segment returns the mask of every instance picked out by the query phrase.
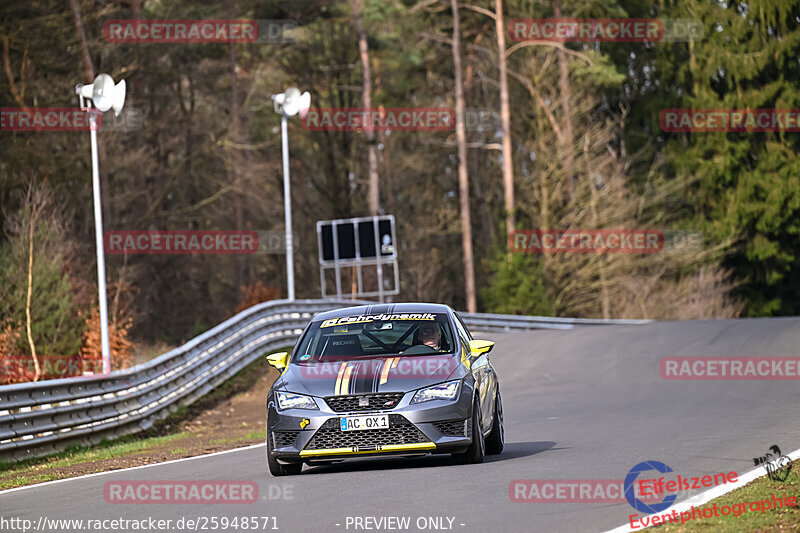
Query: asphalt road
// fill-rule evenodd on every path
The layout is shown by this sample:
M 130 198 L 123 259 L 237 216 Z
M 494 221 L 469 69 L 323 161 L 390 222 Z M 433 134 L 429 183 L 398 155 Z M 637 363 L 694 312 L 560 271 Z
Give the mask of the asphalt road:
M 200 519 L 197 530 L 214 531 L 210 517 L 270 516 L 265 530 L 329 532 L 346 531 L 401 531 L 366 522 L 356 529 L 355 517 L 411 517 L 407 531 L 602 531 L 621 525 L 634 510 L 628 503 L 515 503 L 509 499 L 509 484 L 516 479 L 623 479 L 632 466 L 643 460 L 659 460 L 681 474 L 695 476 L 732 471 L 742 474 L 753 469 L 752 458 L 763 454 L 775 442 L 786 452 L 800 449 L 800 425 L 796 422 L 800 391 L 797 381 L 667 381 L 660 378 L 658 360 L 665 356 L 798 356 L 800 351 L 800 318 L 713 321 L 665 322 L 639 326 L 598 326 L 572 330 L 482 335 L 498 342 L 491 357 L 499 373 L 506 417 L 506 451 L 479 465 L 455 466 L 447 456 L 412 459 L 364 459 L 330 466 L 306 467 L 300 476 L 273 479 L 266 469 L 263 447 L 134 470 L 118 472 L 0 494 L 0 517 L 30 519 L 36 526 L 43 515 L 49 519 L 171 519 L 171 532 L 180 518 Z M 259 486 L 259 502 L 252 504 L 227 505 L 167 504 L 136 505 L 107 503 L 103 493 L 106 482 L 124 480 L 252 480 Z M 0 530 L 21 532 L 7 521 Z M 76 527 L 57 529 L 51 523 L 48 531 L 74 531 Z M 263 531 L 264 519 L 259 519 L 257 531 Z M 443 517 L 441 524 L 427 518 Z

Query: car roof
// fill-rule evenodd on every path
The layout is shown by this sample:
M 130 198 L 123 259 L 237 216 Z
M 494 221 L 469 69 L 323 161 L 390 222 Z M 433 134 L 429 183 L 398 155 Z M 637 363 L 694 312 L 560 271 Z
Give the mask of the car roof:
M 313 320 L 323 320 L 348 316 L 388 314 L 407 313 L 449 313 L 451 310 L 447 305 L 430 303 L 412 303 L 396 303 L 384 304 L 364 305 L 350 307 L 346 307 L 320 313 L 316 315 Z

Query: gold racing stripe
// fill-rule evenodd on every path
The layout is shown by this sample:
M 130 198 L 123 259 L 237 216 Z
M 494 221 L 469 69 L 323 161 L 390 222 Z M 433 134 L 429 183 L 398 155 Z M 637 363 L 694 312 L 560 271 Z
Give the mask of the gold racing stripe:
M 354 366 L 347 366 L 342 381 L 339 394 L 345 394 L 348 392 L 350 381 L 350 377 L 352 373 Z
M 389 358 L 384 362 L 380 378 L 379 385 L 385 384 L 388 380 L 388 373 L 392 367 L 392 363 L 395 358 Z
M 338 373 L 337 380 L 335 385 L 334 394 L 336 395 L 340 395 L 341 393 L 340 392 L 341 384 L 346 367 L 347 369 L 348 363 L 344 363 L 340 368 Z

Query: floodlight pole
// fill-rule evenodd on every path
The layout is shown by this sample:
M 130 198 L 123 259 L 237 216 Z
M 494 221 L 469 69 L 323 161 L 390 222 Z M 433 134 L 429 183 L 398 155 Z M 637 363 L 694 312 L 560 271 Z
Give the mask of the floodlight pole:
M 287 274 L 288 300 L 295 300 L 294 264 L 293 259 L 292 223 L 291 210 L 290 177 L 287 116 L 281 111 L 282 151 L 284 182 L 284 197 L 285 231 L 286 263 Z
M 96 113 L 94 109 L 88 109 L 90 125 L 92 161 L 93 194 L 95 225 L 98 278 L 99 306 L 101 325 L 101 338 L 103 373 L 107 374 L 111 372 L 110 351 L 107 309 L 107 300 L 103 242 L 103 230 L 101 200 L 98 164 L 98 156 L 96 126 Z
M 125 83 L 123 79 L 115 86 L 112 78 L 106 74 L 99 74 L 95 79 L 88 94 L 84 94 L 85 85 L 81 84 L 76 85 L 75 90 L 80 102 L 80 108 L 88 113 L 90 127 L 92 162 L 93 197 L 96 241 L 96 246 L 98 277 L 98 295 L 101 326 L 101 344 L 103 368 L 103 374 L 109 374 L 111 370 L 110 351 L 104 254 L 102 214 L 97 141 L 97 113 L 113 109 L 118 116 L 124 104 L 125 88 Z M 84 98 L 91 99 L 91 105 L 86 105 Z M 111 94 L 107 92 L 110 88 Z

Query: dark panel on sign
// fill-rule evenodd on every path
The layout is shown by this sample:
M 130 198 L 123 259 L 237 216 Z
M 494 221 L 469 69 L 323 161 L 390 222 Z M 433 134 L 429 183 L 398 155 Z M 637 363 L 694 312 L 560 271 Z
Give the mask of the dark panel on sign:
M 392 225 L 390 220 L 386 219 L 378 221 L 379 236 L 381 247 L 381 256 L 393 255 L 395 252 L 395 244 L 392 240 Z
M 353 223 L 337 224 L 338 248 L 338 255 L 339 259 L 353 259 L 356 257 L 355 244 L 355 229 Z
M 358 223 L 359 238 L 360 254 L 362 258 L 372 258 L 376 257 L 375 237 L 374 230 L 374 224 L 372 220 L 368 221 L 362 221 Z
M 327 224 L 321 226 L 322 253 L 322 257 L 324 261 L 333 261 L 334 257 L 333 234 L 331 225 Z

